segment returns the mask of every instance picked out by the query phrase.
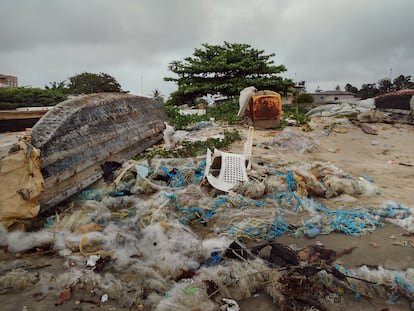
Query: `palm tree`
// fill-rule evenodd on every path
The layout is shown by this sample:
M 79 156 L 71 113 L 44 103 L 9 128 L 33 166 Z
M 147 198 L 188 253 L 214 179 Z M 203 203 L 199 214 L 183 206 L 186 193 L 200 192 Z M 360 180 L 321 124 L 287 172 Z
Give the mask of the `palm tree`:
M 161 93 L 159 89 L 154 89 L 152 92 L 152 93 L 151 97 L 156 101 L 162 104 L 164 101 L 164 97 Z

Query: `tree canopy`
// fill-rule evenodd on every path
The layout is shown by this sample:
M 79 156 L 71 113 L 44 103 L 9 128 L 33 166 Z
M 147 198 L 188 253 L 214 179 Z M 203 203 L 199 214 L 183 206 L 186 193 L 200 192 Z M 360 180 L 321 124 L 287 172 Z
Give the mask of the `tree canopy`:
M 362 99 L 374 97 L 389 92 L 401 90 L 406 88 L 413 87 L 413 82 L 411 82 L 411 76 L 405 76 L 401 74 L 396 78 L 392 81 L 388 78 L 382 79 L 377 82 L 379 83 L 368 83 L 362 84 L 361 89 L 355 87 L 348 83 L 345 86 L 345 90 L 356 94 Z
M 59 92 L 67 94 L 68 92 L 68 91 L 65 80 L 61 82 L 50 82 L 50 87 L 49 85 L 45 85 L 45 89 L 48 90 L 59 91 Z
M 285 66 L 281 65 L 276 66 L 271 58 L 276 54 L 267 54 L 262 50 L 253 49 L 250 45 L 224 42 L 224 45 L 210 45 L 206 43 L 202 44 L 202 48 L 195 49 L 192 57 L 188 57 L 181 61 L 174 61 L 170 63 L 168 69 L 179 76 L 175 78 L 171 77 L 164 77 L 165 81 L 177 82 L 178 90 L 171 94 L 171 99 L 174 104 L 186 102 L 192 102 L 195 98 L 210 94 L 219 94 L 230 97 L 238 95 L 241 90 L 248 86 L 254 86 L 258 89 L 266 89 L 286 93 L 289 87 L 294 85 L 293 80 L 281 78 L 279 74 L 286 71 Z
M 78 74 L 68 78 L 69 81 L 67 85 L 69 95 L 70 94 L 87 94 L 103 92 L 123 92 L 120 85 L 115 78 L 105 73 L 101 73 L 97 74 L 93 73 L 86 72 Z

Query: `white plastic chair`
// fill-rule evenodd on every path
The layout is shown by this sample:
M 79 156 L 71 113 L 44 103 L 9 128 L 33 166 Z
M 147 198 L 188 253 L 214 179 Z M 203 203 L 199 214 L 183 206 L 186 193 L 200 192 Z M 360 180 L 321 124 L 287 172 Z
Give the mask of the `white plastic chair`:
M 228 193 L 237 183 L 248 181 L 247 171 L 251 169 L 251 159 L 254 127 L 249 127 L 248 137 L 244 145 L 244 154 L 239 154 L 229 153 L 214 149 L 214 154 L 212 155 L 211 149 L 207 149 L 206 162 L 206 167 L 204 175 L 212 187 Z M 217 177 L 211 173 L 213 163 L 216 158 L 221 158 L 220 171 Z
M 248 130 L 248 133 L 246 142 L 244 144 L 244 152 L 243 152 L 245 156 L 247 161 L 248 161 L 247 168 L 248 172 L 251 168 L 251 161 L 252 151 L 253 141 L 254 131 L 254 127 L 250 126 Z

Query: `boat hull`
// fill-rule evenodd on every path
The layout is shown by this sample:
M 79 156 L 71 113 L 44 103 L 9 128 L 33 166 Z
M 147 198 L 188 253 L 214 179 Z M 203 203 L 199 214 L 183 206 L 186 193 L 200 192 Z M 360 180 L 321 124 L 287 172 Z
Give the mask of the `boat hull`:
M 41 151 L 41 170 L 45 180 L 44 189 L 40 197 L 41 212 L 47 210 L 75 194 L 103 177 L 102 165 L 108 161 L 124 162 L 156 143 L 162 140 L 164 127 L 164 123 L 168 118 L 163 106 L 152 99 L 121 93 L 100 93 L 78 97 L 62 102 L 45 114 L 33 128 L 31 133 L 33 145 Z

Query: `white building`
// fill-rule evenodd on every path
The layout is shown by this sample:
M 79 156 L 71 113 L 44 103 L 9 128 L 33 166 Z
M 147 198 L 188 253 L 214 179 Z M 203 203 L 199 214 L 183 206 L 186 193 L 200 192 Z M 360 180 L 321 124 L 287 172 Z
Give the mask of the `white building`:
M 315 104 L 334 103 L 353 103 L 359 100 L 359 99 L 355 93 L 344 91 L 338 90 L 334 90 L 332 91 L 324 91 L 312 93 L 309 93 L 312 95 Z

